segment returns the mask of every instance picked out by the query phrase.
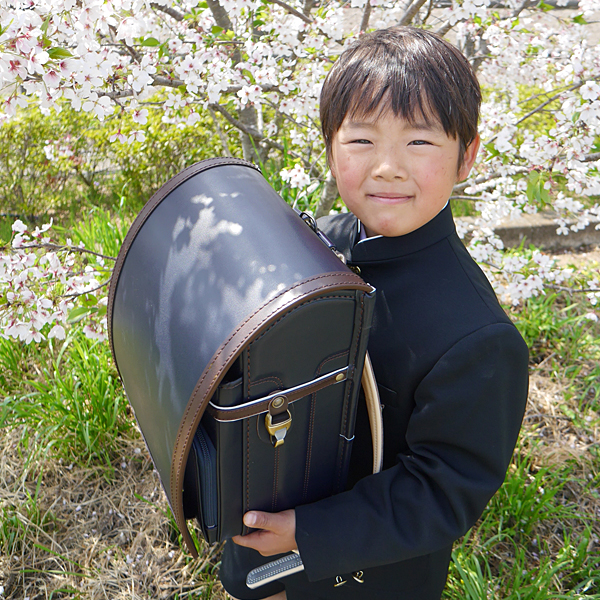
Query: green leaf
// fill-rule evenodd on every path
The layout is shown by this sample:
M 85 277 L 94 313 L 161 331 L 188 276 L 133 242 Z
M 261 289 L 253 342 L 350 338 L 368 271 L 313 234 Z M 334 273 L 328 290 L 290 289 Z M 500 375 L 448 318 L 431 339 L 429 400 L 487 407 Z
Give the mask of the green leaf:
M 211 31 L 213 35 L 217 35 L 221 33 L 224 29 L 223 28 L 216 25 L 214 25 L 211 30 Z
M 56 47 L 54 48 L 49 48 L 48 52 L 50 59 L 54 60 L 58 60 L 72 57 L 73 55 L 71 52 L 63 48 Z
M 165 41 L 164 43 L 160 45 L 159 50 L 159 58 L 161 58 L 168 55 L 168 45 Z
M 561 410 L 566 416 L 572 420 L 576 419 L 576 413 L 570 408 L 565 405 L 560 405 Z
M 76 323 L 80 321 L 89 314 L 94 311 L 87 307 L 77 307 L 71 310 L 67 318 L 67 323 L 72 324 Z
M 252 26 L 255 28 L 257 28 L 263 25 L 264 25 L 265 22 L 259 19 L 257 19 L 253 21 Z
M 486 149 L 491 156 L 491 157 L 495 157 L 499 155 L 500 153 L 496 148 L 493 143 L 489 143 L 491 144 L 484 144 L 485 149 Z
M 98 301 L 97 297 L 91 294 L 83 294 L 79 299 L 80 302 L 84 307 L 89 308 L 94 307 L 96 306 Z
M 149 47 L 153 47 L 160 46 L 160 42 L 155 38 L 154 37 L 151 37 L 144 39 L 141 43 L 142 46 Z
M 543 10 L 544 11 L 549 11 L 554 9 L 555 8 L 551 5 L 546 3 L 542 0 L 541 0 L 538 5 L 537 8 L 539 8 Z
M 46 34 L 52 14 L 50 12 L 46 18 L 44 22 L 40 28 L 43 33 Z
M 540 173 L 534 170 L 529 173 L 526 194 L 530 203 L 540 199 Z
M 584 25 L 588 24 L 588 23 L 585 19 L 582 14 L 579 14 L 572 18 L 572 21 L 577 24 Z

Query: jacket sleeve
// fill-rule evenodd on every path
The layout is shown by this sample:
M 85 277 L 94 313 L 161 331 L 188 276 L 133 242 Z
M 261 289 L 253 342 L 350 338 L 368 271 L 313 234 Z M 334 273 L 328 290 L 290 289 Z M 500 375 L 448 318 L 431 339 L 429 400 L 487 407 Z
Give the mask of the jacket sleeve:
M 342 574 L 401 561 L 446 547 L 466 532 L 477 520 L 491 497 L 502 483 L 515 446 L 525 407 L 528 384 L 528 350 L 517 330 L 512 325 L 501 323 L 486 326 L 462 339 L 446 352 L 423 379 L 415 392 L 415 407 L 409 421 L 406 437 L 411 453 L 399 455 L 396 464 L 383 472 L 363 478 L 349 491 L 296 509 L 296 539 L 308 579 L 314 581 Z

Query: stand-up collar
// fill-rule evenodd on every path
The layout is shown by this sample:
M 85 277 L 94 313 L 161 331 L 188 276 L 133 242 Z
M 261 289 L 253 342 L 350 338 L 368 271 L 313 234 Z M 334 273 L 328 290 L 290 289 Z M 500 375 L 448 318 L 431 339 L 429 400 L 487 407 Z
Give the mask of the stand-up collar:
M 396 237 L 386 237 L 378 236 L 374 238 L 369 238 L 354 245 L 351 252 L 351 263 L 356 264 L 362 264 L 378 262 L 392 259 L 407 255 L 424 249 L 437 243 L 455 232 L 455 226 L 450 205 L 448 204 L 436 217 L 418 229 L 408 234 Z M 355 227 L 350 241 L 351 245 L 357 237 Z

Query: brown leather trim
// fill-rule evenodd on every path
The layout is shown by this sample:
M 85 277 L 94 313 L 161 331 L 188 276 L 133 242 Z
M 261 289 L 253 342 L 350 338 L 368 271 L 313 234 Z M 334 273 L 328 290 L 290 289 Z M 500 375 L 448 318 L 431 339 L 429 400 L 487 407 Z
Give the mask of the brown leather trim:
M 157 190 L 145 205 L 134 221 L 125 238 L 118 254 L 112 274 L 109 288 L 107 314 L 107 326 L 110 346 L 113 359 L 118 371 L 119 370 L 114 349 L 112 331 L 112 317 L 114 298 L 121 270 L 128 252 L 136 236 L 145 222 L 162 201 L 166 197 L 178 186 L 197 174 L 217 166 L 228 165 L 237 165 L 250 167 L 261 172 L 257 166 L 241 159 L 221 157 L 201 161 L 188 167 L 176 175 Z
M 317 392 L 331 385 L 344 381 L 351 376 L 351 367 L 349 366 L 337 370 L 299 386 L 285 390 L 280 390 L 265 397 L 254 400 L 241 405 L 229 407 L 220 407 L 209 402 L 205 411 L 218 421 L 223 422 L 228 422 L 240 420 L 269 411 L 269 405 L 274 398 L 281 396 L 286 398 L 288 404 Z M 343 377 L 338 379 L 339 374 Z
M 183 483 L 185 468 L 195 432 L 208 403 L 230 366 L 241 353 L 248 342 L 265 330 L 285 312 L 325 292 L 351 290 L 359 290 L 370 294 L 374 289 L 353 272 L 341 271 L 321 274 L 299 282 L 293 286 L 282 291 L 247 318 L 219 348 L 199 379 L 191 396 L 181 421 L 174 448 L 171 465 L 170 498 L 175 520 L 191 554 L 197 558 L 198 553 L 186 524 L 183 507 Z

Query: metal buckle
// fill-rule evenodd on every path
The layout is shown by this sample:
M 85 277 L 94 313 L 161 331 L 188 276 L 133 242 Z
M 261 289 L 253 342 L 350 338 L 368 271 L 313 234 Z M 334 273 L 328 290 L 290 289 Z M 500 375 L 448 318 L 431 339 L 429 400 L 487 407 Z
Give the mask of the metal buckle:
M 352 576 L 354 580 L 361 584 L 364 583 L 364 574 L 362 570 L 353 573 Z
M 346 582 L 339 574 L 335 579 L 334 587 L 339 587 L 345 584 Z
M 284 442 L 287 432 L 291 425 L 292 418 L 289 410 L 286 410 L 287 418 L 281 422 L 277 423 L 273 423 L 273 416 L 268 412 L 265 417 L 265 425 L 268 432 L 271 437 L 271 442 L 275 448 L 281 446 Z

